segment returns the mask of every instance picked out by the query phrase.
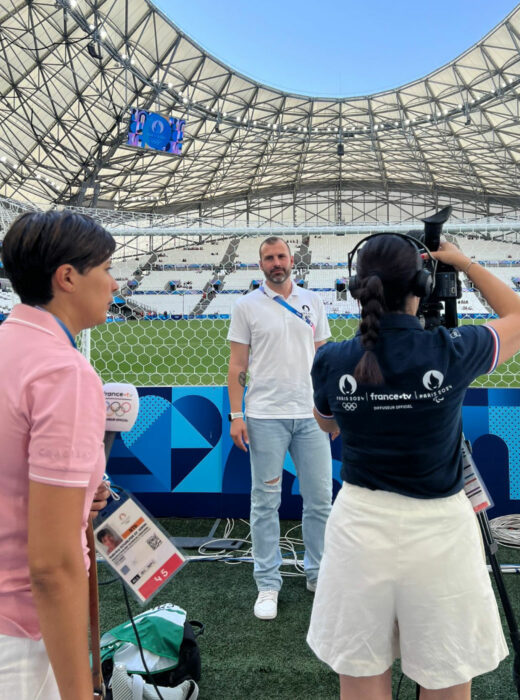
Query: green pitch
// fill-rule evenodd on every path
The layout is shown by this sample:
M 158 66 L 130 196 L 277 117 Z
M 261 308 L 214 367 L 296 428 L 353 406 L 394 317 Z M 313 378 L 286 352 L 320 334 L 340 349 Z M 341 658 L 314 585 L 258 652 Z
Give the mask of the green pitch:
M 114 322 L 91 330 L 91 360 L 103 381 L 127 382 L 139 386 L 173 386 L 186 385 L 217 386 L 226 384 L 229 349 L 227 340 L 228 320 L 195 319 L 176 321 L 141 321 Z M 490 388 L 520 387 L 520 353 L 489 376 L 480 378 L 473 385 Z M 357 319 L 330 319 L 332 340 L 343 340 L 353 337 L 358 324 Z M 466 322 L 481 323 L 485 321 L 474 320 Z

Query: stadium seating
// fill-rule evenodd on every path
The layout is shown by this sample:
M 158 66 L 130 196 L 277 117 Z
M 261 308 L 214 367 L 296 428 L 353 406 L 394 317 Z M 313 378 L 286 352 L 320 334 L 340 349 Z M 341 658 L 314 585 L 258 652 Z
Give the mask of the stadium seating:
M 6 291 L 0 290 L 0 313 L 5 314 L 9 313 L 12 308 L 15 304 L 20 302 L 19 298 L 14 292 L 10 291 Z
M 147 312 L 172 315 L 189 315 L 204 300 L 204 314 L 229 315 L 238 299 L 249 289 L 252 281 L 264 278 L 258 266 L 258 249 L 261 238 L 257 236 L 251 237 L 232 238 L 227 237 L 190 245 L 181 245 L 160 253 L 151 270 L 145 272 L 140 279 L 132 297 L 133 304 Z M 363 238 L 363 234 L 329 235 L 314 235 L 309 235 L 310 267 L 294 274 L 295 279 L 304 278 L 308 288 L 318 291 L 323 300 L 328 314 L 358 314 L 358 305 L 350 298 L 340 301 L 335 290 L 336 280 L 347 276 L 346 253 Z M 456 242 L 466 254 L 481 262 L 513 289 L 517 289 L 513 279 L 520 279 L 520 246 L 514 243 L 459 236 Z M 113 273 L 122 288 L 138 269 L 150 261 L 151 252 L 131 256 L 114 254 Z M 488 315 L 489 311 L 471 288 L 469 280 L 463 276 L 463 296 L 458 305 L 459 315 Z M 18 298 L 12 292 L 0 290 L 0 313 L 8 313 Z M 218 275 L 222 281 L 221 289 L 218 293 L 207 296 L 207 287 Z M 301 253 L 302 237 L 288 238 L 293 253 Z M 232 267 L 228 267 L 229 259 L 225 256 L 230 250 L 234 251 Z M 177 287 L 171 294 L 168 288 L 169 281 L 177 281 Z
M 348 234 L 344 235 L 314 235 L 310 236 L 309 250 L 310 250 L 312 263 L 316 263 L 321 262 L 334 264 L 338 262 L 346 262 L 348 252 L 353 249 L 355 245 L 365 237 L 363 234 Z
M 246 270 L 239 270 L 229 273 L 225 278 L 225 290 L 245 290 L 249 289 L 250 283 L 254 280 L 263 280 L 263 275 L 260 269 L 252 270 L 244 269 Z
M 468 256 L 480 261 L 502 261 L 507 262 L 508 259 L 520 259 L 520 246 L 512 242 L 507 242 L 488 240 L 480 238 L 457 237 L 457 243 L 463 252 Z
M 177 287 L 185 289 L 189 287 L 189 282 L 191 282 L 191 289 L 195 289 L 202 290 L 205 284 L 211 280 L 214 276 L 211 271 L 198 269 L 192 271 L 166 270 L 156 271 L 152 270 L 149 274 L 144 276 L 141 281 L 138 288 L 139 291 L 159 291 L 164 290 L 169 281 L 176 280 L 182 283 Z
M 201 298 L 199 294 L 185 294 L 153 295 L 139 296 L 139 306 L 146 312 L 154 312 L 158 314 L 165 312 L 169 315 L 186 315 L 191 313 Z

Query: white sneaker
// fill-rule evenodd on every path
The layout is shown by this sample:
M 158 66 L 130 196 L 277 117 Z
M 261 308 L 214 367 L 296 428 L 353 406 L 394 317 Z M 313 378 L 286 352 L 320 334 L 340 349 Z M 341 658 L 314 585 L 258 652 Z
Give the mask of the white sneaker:
M 254 614 L 257 618 L 265 620 L 274 619 L 277 615 L 277 609 L 278 591 L 272 590 L 265 590 L 259 592 L 257 599 L 254 606 Z
M 317 585 L 317 581 L 311 581 L 307 580 L 306 582 L 306 586 L 307 590 L 314 593 L 316 591 Z

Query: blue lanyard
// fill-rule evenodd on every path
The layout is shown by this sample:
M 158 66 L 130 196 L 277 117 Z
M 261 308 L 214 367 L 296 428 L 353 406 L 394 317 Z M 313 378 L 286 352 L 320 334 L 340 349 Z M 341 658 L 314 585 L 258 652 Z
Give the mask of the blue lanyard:
M 308 317 L 304 316 L 302 312 L 299 311 L 289 304 L 280 294 L 271 298 L 299 318 L 303 320 L 310 326 L 314 333 L 315 328 L 313 323 Z M 262 293 L 269 297 L 266 292 L 263 285 L 259 287 L 259 288 Z
M 60 318 L 59 318 L 53 314 L 51 314 L 59 325 L 60 325 L 63 330 L 74 348 L 77 349 L 77 345 L 73 336 L 70 331 Z M 34 306 L 39 310 L 45 311 L 48 313 L 51 313 L 39 306 Z
M 77 349 L 77 345 L 74 338 L 71 333 L 69 329 L 67 327 L 63 322 L 63 321 L 56 316 L 53 315 L 58 324 L 59 324 L 64 331 L 66 335 L 75 349 Z

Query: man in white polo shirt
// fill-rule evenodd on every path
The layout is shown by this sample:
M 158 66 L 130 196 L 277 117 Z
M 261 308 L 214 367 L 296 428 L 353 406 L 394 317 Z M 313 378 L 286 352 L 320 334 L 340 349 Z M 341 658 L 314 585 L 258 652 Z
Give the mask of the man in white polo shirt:
M 231 437 L 238 448 L 247 451 L 249 445 L 252 474 L 251 512 L 250 518 L 254 561 L 254 576 L 259 593 L 254 608 L 254 614 L 261 619 L 276 618 L 278 594 L 282 584 L 280 569 L 282 559 L 279 547 L 280 530 L 278 512 L 280 504 L 283 464 L 288 451 L 295 465 L 303 501 L 302 531 L 305 548 L 304 566 L 308 590 L 314 592 L 323 548 L 324 530 L 331 506 L 332 488 L 332 466 L 329 439 L 320 430 L 313 416 L 313 402 L 310 372 L 315 351 L 331 334 L 322 302 L 318 295 L 295 285 L 291 279 L 293 260 L 288 244 L 281 238 L 269 237 L 260 245 L 260 266 L 266 278 L 262 286 L 239 300 L 234 309 L 228 335 L 231 348 L 228 379 L 230 405 Z M 246 421 L 242 412 L 242 403 L 248 370 L 250 377 L 245 402 Z

